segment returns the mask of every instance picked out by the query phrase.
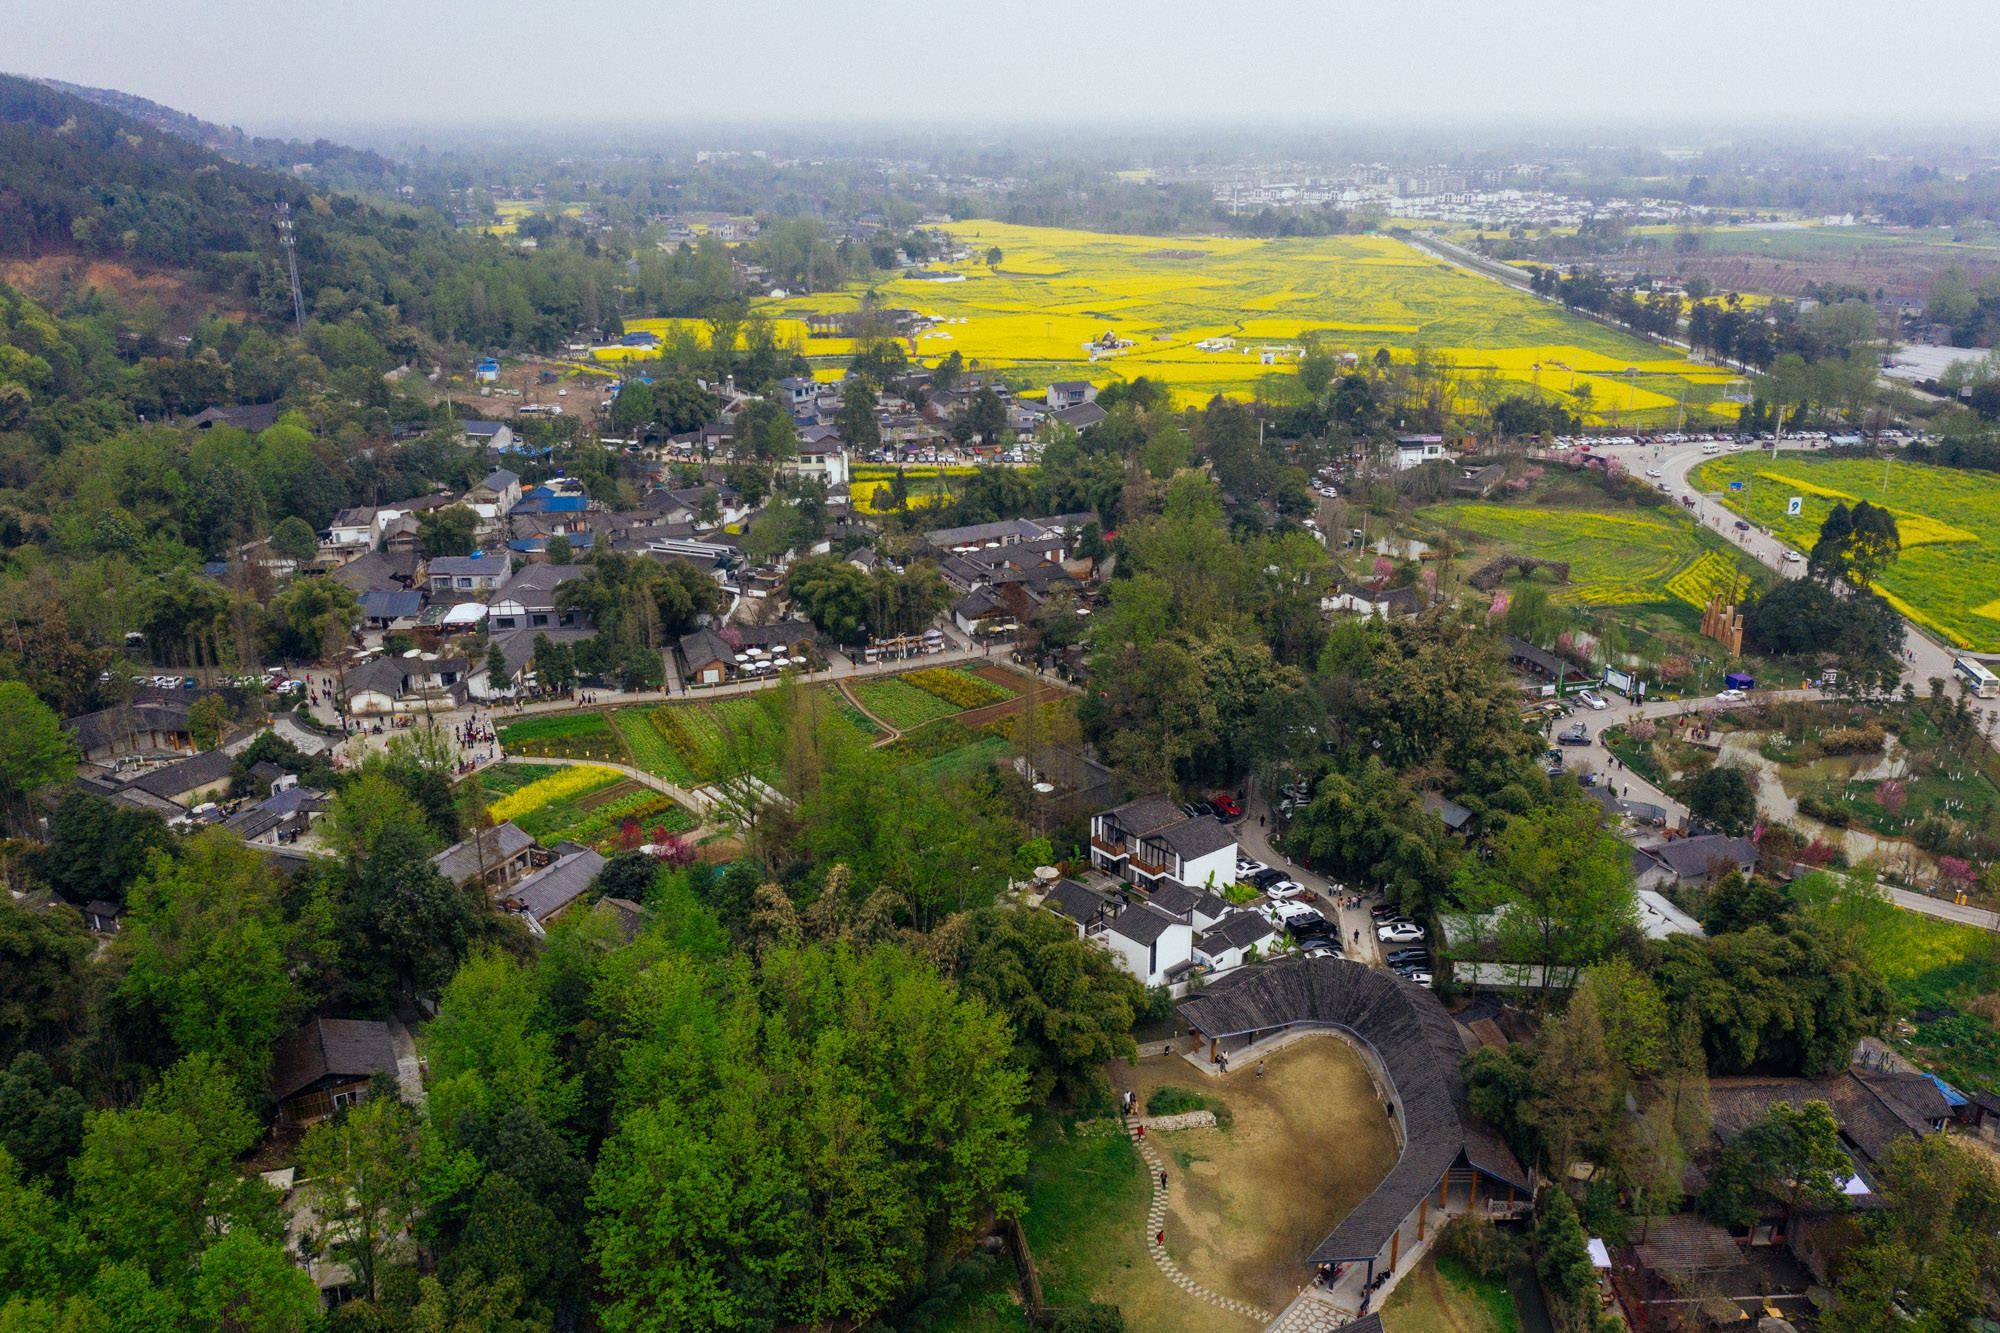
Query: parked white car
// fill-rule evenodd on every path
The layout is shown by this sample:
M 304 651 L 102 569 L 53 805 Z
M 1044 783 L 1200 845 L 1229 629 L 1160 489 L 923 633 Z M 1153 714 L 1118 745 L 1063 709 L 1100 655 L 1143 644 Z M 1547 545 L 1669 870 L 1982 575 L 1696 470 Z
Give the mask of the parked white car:
M 1383 942 L 1416 942 L 1424 939 L 1426 933 L 1421 925 L 1409 920 L 1389 920 L 1377 927 L 1377 939 Z
M 1306 895 L 1306 888 L 1293 880 L 1285 879 L 1273 883 L 1266 887 L 1265 893 L 1276 902 L 1289 903 Z
M 1253 876 L 1269 869 L 1267 865 L 1253 859 L 1239 858 L 1236 869 L 1239 880 L 1246 880 Z
M 1578 692 L 1575 697 L 1591 709 L 1601 711 L 1609 707 L 1607 702 L 1600 696 L 1594 692 L 1586 689 Z
M 1730 702 L 1741 701 L 1747 698 L 1746 692 L 1740 689 L 1731 688 L 1722 690 L 1715 695 L 1716 700 Z

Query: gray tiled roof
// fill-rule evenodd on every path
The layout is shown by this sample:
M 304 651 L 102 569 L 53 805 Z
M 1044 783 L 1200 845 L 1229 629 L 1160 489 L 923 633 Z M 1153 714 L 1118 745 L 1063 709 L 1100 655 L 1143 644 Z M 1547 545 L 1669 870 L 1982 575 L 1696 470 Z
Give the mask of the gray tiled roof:
M 283 1100 L 329 1075 L 360 1079 L 396 1070 L 396 1058 L 387 1023 L 373 1020 L 315 1018 L 276 1043 L 272 1055 L 271 1093 L 274 1099 Z
M 1151 834 L 1172 824 L 1185 821 L 1186 817 L 1177 805 L 1163 795 L 1138 798 L 1105 813 L 1129 836 L 1137 837 Z
M 1124 938 L 1140 944 L 1150 944 L 1157 940 L 1172 926 L 1183 924 L 1167 914 L 1144 904 L 1129 906 L 1110 921 L 1108 929 Z
M 1163 841 L 1185 860 L 1204 856 L 1234 844 L 1236 836 L 1212 816 L 1204 815 L 1167 826 L 1150 835 Z
M 1377 1255 L 1408 1216 L 1463 1154 L 1473 1168 L 1525 1192 L 1527 1175 L 1495 1132 L 1471 1114 L 1458 1068 L 1464 1049 L 1453 1021 L 1431 992 L 1364 964 L 1335 959 L 1292 959 L 1243 969 L 1176 1005 L 1186 1025 L 1208 1036 L 1244 1035 L 1299 1024 L 1341 1029 L 1365 1042 L 1377 1056 L 1401 1105 L 1405 1134 L 1404 1151 L 1373 1193 L 1354 1208 L 1309 1257 L 1312 1263 L 1360 1261 Z
M 192 756 L 141 776 L 128 785 L 156 796 L 176 798 L 183 794 L 228 778 L 233 768 L 234 757 L 222 750 L 216 749 Z
M 1197 946 L 1210 954 L 1231 947 L 1240 949 L 1250 947 L 1276 934 L 1276 928 L 1259 913 L 1239 910 L 1224 918 L 1197 939 Z
M 432 856 L 432 863 L 446 879 L 455 885 L 462 885 L 479 875 L 481 867 L 481 846 L 473 839 L 466 839 Z M 533 838 L 511 822 L 504 822 L 491 829 L 479 832 L 474 837 L 484 844 L 485 863 L 489 868 L 519 855 L 533 845 Z
M 1680 878 L 1695 878 L 1709 873 L 1720 867 L 1730 869 L 1755 865 L 1757 858 L 1756 846 L 1746 838 L 1717 835 L 1704 835 L 1672 841 L 1640 850 Z
M 605 865 L 605 858 L 594 850 L 580 849 L 563 856 L 512 886 L 504 895 L 509 902 L 516 902 L 538 923 L 553 916 L 581 896 Z
M 1044 906 L 1074 921 L 1086 922 L 1101 914 L 1108 914 L 1114 905 L 1109 899 L 1075 880 L 1064 878 L 1051 888 L 1044 900 Z

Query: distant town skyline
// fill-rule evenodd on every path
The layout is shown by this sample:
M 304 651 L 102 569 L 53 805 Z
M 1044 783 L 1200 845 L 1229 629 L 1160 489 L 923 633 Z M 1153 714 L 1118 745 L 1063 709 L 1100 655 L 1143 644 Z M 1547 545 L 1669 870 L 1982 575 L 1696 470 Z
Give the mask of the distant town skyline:
M 2000 87 L 1988 65 L 2000 33 L 2000 9 L 1986 0 L 1919 0 L 1890 11 L 1854 0 L 1686 0 L 1666 11 L 1570 0 L 1520 0 L 1504 5 L 1422 0 L 1379 5 L 1147 3 L 1143 0 L 812 3 L 802 0 L 528 3 L 524 0 L 350 0 L 336 6 L 242 0 L 155 0 L 143 6 L 87 0 L 8 0 L 6 71 L 119 89 L 259 133 L 345 125 L 892 123 L 908 128 L 1037 122 L 1070 129 L 1408 121 L 1587 126 L 1663 122 L 1770 126 L 1827 121 L 1904 125 L 2000 123 Z

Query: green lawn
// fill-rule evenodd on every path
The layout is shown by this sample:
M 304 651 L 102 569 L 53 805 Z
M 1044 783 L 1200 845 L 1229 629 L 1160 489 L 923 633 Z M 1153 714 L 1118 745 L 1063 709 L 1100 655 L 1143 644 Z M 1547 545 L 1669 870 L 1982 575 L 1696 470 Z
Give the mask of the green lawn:
M 1188 1298 L 1164 1278 L 1147 1254 L 1143 1238 L 1151 1192 L 1149 1178 L 1132 1142 L 1101 1120 L 1083 1133 L 1051 1116 L 1038 1122 L 1030 1162 L 1022 1224 L 1041 1277 L 1045 1303 L 1055 1306 L 1080 1306 L 1093 1301 L 1119 1305 L 1128 1330 L 1213 1329 L 1216 1325 L 1214 1308 Z
M 1521 1325 L 1505 1278 L 1480 1278 L 1449 1257 L 1428 1256 L 1401 1280 L 1381 1312 L 1385 1333 L 1517 1333 Z

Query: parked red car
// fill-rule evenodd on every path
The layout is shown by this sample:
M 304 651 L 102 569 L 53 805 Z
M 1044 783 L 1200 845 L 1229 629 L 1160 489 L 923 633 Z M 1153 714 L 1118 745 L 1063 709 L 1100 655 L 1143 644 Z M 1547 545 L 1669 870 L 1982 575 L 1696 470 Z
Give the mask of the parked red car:
M 1242 810 L 1239 800 L 1227 793 L 1219 793 L 1210 797 L 1210 802 L 1226 821 L 1241 818 Z

